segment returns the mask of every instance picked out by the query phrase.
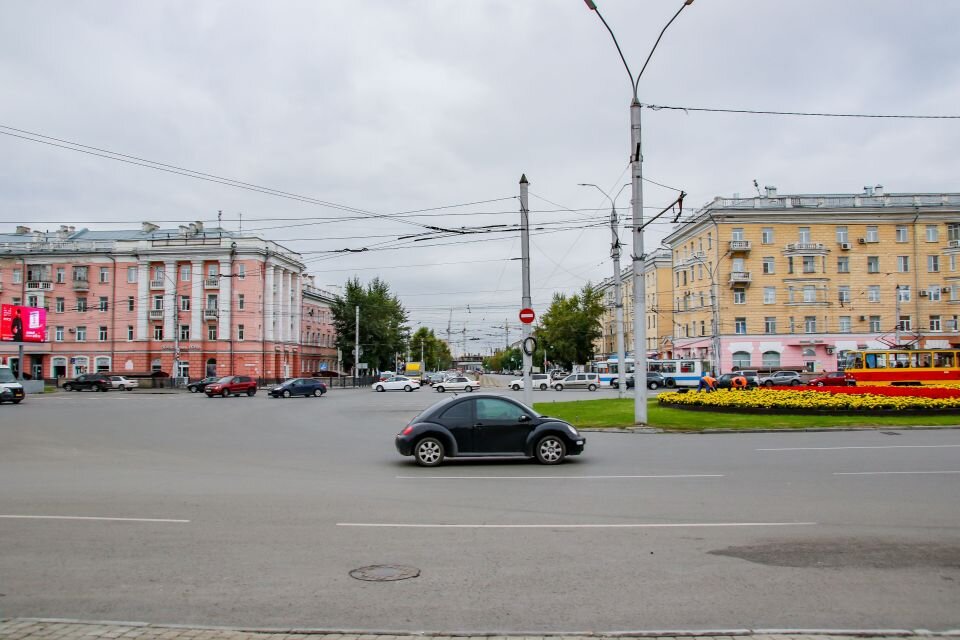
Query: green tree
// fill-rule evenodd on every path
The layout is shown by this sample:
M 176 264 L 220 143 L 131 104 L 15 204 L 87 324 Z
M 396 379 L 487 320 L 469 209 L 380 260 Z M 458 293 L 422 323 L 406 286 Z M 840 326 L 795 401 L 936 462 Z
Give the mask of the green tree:
M 421 326 L 410 338 L 410 355 L 413 360 L 418 360 L 421 356 L 421 344 L 423 348 L 422 352 L 425 362 L 424 366 L 426 370 L 443 370 L 449 368 L 452 363 L 452 357 L 447 344 L 436 336 L 433 330 Z
M 551 361 L 569 367 L 576 363 L 585 364 L 594 357 L 594 341 L 602 335 L 600 319 L 603 312 L 602 293 L 588 283 L 580 291 L 569 298 L 563 294 L 555 294 L 549 309 L 541 318 L 541 325 L 537 333 Z M 542 351 L 540 357 L 542 363 Z
M 390 293 L 389 285 L 377 277 L 365 286 L 356 277 L 346 282 L 343 295 L 335 297 L 331 310 L 337 334 L 337 347 L 341 349 L 345 370 L 350 371 L 357 361 L 353 354 L 356 333 L 355 328 L 356 307 L 360 307 L 360 342 L 362 353 L 359 362 L 365 362 L 372 368 L 383 370 L 393 368 L 396 354 L 405 352 L 405 339 L 407 314 L 398 298 Z

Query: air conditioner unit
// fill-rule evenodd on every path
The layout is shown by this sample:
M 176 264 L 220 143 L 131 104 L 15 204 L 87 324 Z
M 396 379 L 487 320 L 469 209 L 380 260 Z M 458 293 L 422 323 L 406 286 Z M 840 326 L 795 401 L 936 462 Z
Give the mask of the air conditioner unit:
M 922 291 L 919 291 L 919 296 L 922 297 L 927 297 L 928 295 L 928 291 L 924 290 L 920 290 Z
M 942 293 L 950 293 L 952 289 L 950 288 L 952 287 L 942 287 L 941 290 Z
M 866 244 L 866 238 L 858 238 L 858 243 L 861 244 Z
M 71 327 L 67 330 L 71 333 L 75 333 L 76 331 L 77 330 L 73 327 Z
M 862 315 L 860 316 L 859 317 L 859 321 L 866 321 L 867 319 L 867 317 L 863 315 Z
M 845 243 L 840 243 L 840 248 L 843 250 L 850 250 L 852 246 L 851 243 L 843 242 Z

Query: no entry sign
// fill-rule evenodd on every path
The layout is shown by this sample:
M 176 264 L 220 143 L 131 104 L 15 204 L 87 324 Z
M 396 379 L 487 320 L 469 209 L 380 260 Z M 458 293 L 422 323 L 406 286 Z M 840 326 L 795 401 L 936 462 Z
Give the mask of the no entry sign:
M 535 318 L 535 314 L 533 310 L 529 308 L 523 308 L 519 313 L 519 318 L 521 322 L 525 324 L 529 324 L 533 322 Z

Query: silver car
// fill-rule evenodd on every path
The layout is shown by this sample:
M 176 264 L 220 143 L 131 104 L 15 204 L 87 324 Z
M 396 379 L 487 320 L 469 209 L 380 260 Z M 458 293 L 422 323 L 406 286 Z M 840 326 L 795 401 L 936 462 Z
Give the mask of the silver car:
M 580 388 L 585 388 L 591 391 L 596 391 L 600 384 L 599 374 L 595 373 L 576 373 L 569 375 L 561 380 L 555 382 L 553 386 L 556 391 L 561 391 L 565 388 L 577 389 Z

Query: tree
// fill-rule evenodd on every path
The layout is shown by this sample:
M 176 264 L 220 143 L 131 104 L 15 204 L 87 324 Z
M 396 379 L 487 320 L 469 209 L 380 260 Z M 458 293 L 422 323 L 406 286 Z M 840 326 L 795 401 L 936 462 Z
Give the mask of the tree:
M 421 357 L 421 344 L 423 348 L 424 368 L 428 369 L 443 370 L 449 368 L 452 363 L 452 357 L 447 344 L 436 336 L 433 330 L 421 326 L 410 338 L 410 354 L 412 359 L 416 360 Z
M 331 310 L 337 334 L 336 345 L 341 349 L 345 370 L 352 369 L 356 360 L 353 353 L 356 336 L 355 324 L 356 308 L 360 307 L 360 344 L 362 351 L 359 361 L 367 363 L 371 369 L 393 369 L 396 354 L 405 352 L 406 312 L 398 298 L 390 293 L 389 285 L 378 278 L 374 278 L 365 288 L 357 277 L 346 282 L 343 295 L 335 297 Z
M 594 341 L 602 335 L 600 319 L 603 312 L 602 294 L 588 282 L 582 290 L 568 298 L 563 294 L 555 294 L 552 302 L 546 313 L 541 318 L 541 325 L 537 332 L 550 360 L 570 367 L 575 363 L 585 364 L 594 357 Z

